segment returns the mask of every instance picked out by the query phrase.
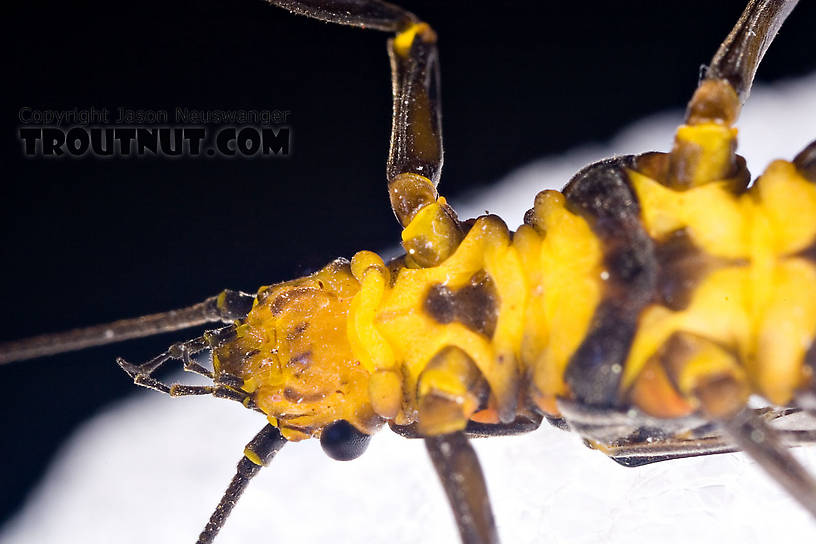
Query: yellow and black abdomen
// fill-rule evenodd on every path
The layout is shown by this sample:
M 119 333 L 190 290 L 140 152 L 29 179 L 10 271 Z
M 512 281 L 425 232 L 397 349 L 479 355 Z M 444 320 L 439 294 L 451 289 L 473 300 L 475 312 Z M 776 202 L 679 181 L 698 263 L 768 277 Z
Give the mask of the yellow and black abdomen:
M 583 403 L 601 406 L 634 405 L 658 417 L 682 416 L 695 409 L 693 393 L 702 386 L 721 381 L 733 389 L 725 397 L 744 398 L 754 392 L 779 405 L 789 402 L 796 390 L 811 381 L 816 329 L 816 183 L 812 170 L 813 144 L 793 162 L 775 161 L 752 187 L 746 190 L 748 176 L 743 164 L 730 179 L 675 187 L 661 176 L 671 155 L 655 154 L 620 158 L 592 165 L 577 175 L 565 190 L 566 207 L 586 219 L 600 244 L 604 270 L 598 300 L 582 341 L 568 361 L 563 376 L 572 396 Z
M 781 160 L 773 162 L 750 189 L 736 192 L 728 181 L 710 183 L 684 191 L 675 191 L 637 173 L 631 173 L 632 185 L 643 207 L 643 224 L 657 244 L 658 253 L 664 249 L 661 274 L 669 276 L 662 284 L 673 283 L 681 295 L 675 300 L 651 305 L 645 309 L 627 364 L 622 387 L 632 386 L 647 366 L 657 367 L 656 357 L 683 394 L 705 374 L 743 373 L 752 391 L 777 404 L 788 404 L 796 390 L 810 379 L 805 359 L 816 334 L 816 260 L 812 257 L 816 241 L 816 184 L 795 164 Z M 718 359 L 721 371 L 683 351 L 704 349 L 677 339 L 682 335 L 695 335 L 727 353 Z M 692 359 L 684 364 L 670 359 Z M 735 364 L 740 370 L 726 368 Z

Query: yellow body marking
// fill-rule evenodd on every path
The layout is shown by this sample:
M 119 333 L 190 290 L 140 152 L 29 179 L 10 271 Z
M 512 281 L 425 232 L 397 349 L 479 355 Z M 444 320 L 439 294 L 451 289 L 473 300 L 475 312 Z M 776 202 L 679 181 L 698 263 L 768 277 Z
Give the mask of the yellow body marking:
M 793 165 L 785 161 L 775 161 L 748 191 L 738 195 L 728 191 L 726 182 L 711 183 L 684 191 L 670 189 L 636 172 L 629 173 L 642 207 L 644 225 L 651 237 L 659 241 L 678 229 L 685 229 L 696 246 L 708 255 L 730 260 L 727 264 L 708 274 L 697 287 L 687 309 L 675 313 L 660 305 L 652 305 L 643 313 L 639 329 L 624 371 L 623 388 L 630 386 L 655 351 L 676 331 L 692 332 L 714 340 L 738 353 L 757 392 L 777 404 L 789 403 L 796 388 L 803 384 L 803 358 L 816 333 L 816 265 L 796 255 L 816 239 L 816 185 L 802 178 Z

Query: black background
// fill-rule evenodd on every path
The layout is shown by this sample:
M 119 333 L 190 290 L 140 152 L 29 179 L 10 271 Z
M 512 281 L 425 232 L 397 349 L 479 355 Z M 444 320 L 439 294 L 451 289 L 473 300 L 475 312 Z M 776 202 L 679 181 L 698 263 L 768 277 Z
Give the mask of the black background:
M 254 292 L 258 286 L 305 274 L 335 257 L 393 246 L 400 235 L 388 205 L 383 173 L 390 125 L 390 86 L 384 34 L 339 27 L 292 16 L 259 0 L 144 0 L 137 2 L 31 2 L 3 5 L 4 89 L 0 218 L 3 306 L 0 339 L 7 340 L 184 306 L 229 287 Z M 589 141 L 603 141 L 634 120 L 662 109 L 683 107 L 696 83 L 699 65 L 707 61 L 739 15 L 743 1 L 673 0 L 660 2 L 509 2 L 415 1 L 406 6 L 432 23 L 440 35 L 446 157 L 441 190 L 450 197 L 486 185 L 526 162 Z M 17 110 L 25 106 L 43 109 L 126 107 L 170 110 L 178 106 L 206 109 L 290 109 L 294 154 L 289 159 L 25 159 L 18 136 Z M 135 389 L 114 363 L 117 354 L 139 362 L 189 334 L 181 333 L 0 367 L 0 426 L 3 446 L 0 471 L 0 523 L 14 513 L 69 433 L 84 419 Z M 783 29 L 758 76 L 762 82 L 804 74 L 816 68 L 816 4 L 804 2 Z

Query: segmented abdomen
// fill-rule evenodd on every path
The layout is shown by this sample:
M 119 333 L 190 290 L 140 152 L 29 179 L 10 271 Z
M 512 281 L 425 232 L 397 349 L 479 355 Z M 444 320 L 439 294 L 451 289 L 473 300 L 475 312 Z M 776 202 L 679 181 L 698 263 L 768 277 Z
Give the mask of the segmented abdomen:
M 565 379 L 575 397 L 589 404 L 611 406 L 632 403 L 656 416 L 671 417 L 686 414 L 694 408 L 686 399 L 701 382 L 727 376 L 778 405 L 788 403 L 797 389 L 810 381 L 816 357 L 816 180 L 813 169 L 816 145 L 812 145 L 792 163 L 776 160 L 750 189 L 744 189 L 748 178 L 744 168 L 732 178 L 678 191 L 657 180 L 664 155 L 652 154 L 597 163 L 578 174 L 564 191 L 568 207 L 586 218 L 603 247 L 605 282 L 588 331 L 567 365 Z
M 590 405 L 611 407 L 636 406 L 658 417 L 677 417 L 695 410 L 691 393 L 704 382 L 726 377 L 780 405 L 809 380 L 816 352 L 816 180 L 805 158 L 814 156 L 813 145 L 793 163 L 777 160 L 749 190 L 744 165 L 733 178 L 679 190 L 659 182 L 663 153 L 618 158 L 594 164 L 576 175 L 563 192 L 540 192 L 522 227 L 512 234 L 498 218 L 488 215 L 475 221 L 457 251 L 437 268 L 407 268 L 400 262 L 391 267 L 392 284 L 386 288 L 369 325 L 380 333 L 402 368 L 408 399 L 425 391 L 461 398 L 466 393 L 426 370 L 442 350 L 454 348 L 467 355 L 483 375 L 492 394 L 491 407 L 499 419 L 508 420 L 523 406 L 517 406 L 517 399 L 529 399 L 546 412 L 557 413 L 556 398 L 568 396 Z

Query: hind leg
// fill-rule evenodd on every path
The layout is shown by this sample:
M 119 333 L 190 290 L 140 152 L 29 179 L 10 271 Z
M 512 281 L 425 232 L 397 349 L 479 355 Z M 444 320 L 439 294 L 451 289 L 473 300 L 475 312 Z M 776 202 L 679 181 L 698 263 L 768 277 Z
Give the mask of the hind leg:
M 726 439 L 753 459 L 779 484 L 816 517 L 816 479 L 789 453 L 782 435 L 762 417 L 746 406 L 751 391 L 745 371 L 734 353 L 709 339 L 688 333 L 675 333 L 666 343 L 658 356 L 661 364 L 650 372 L 663 372 L 668 381 L 644 378 L 635 383 L 631 398 L 636 405 L 658 397 L 649 397 L 650 393 L 666 394 L 672 387 L 675 394 L 697 410 L 707 419 L 716 424 Z

